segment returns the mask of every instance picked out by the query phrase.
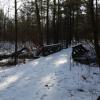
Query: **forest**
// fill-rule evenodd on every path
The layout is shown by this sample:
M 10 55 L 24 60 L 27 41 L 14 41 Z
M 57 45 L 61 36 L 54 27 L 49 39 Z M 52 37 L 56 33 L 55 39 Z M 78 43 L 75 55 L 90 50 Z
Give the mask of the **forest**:
M 48 45 L 60 43 L 64 43 L 66 46 L 66 47 L 70 46 L 73 42 L 75 43 L 79 43 L 83 41 L 88 41 L 94 45 L 98 61 L 99 63 L 100 61 L 100 49 L 99 45 L 100 35 L 100 15 L 99 17 L 100 9 L 100 5 L 98 0 L 24 0 L 20 1 L 14 0 L 16 1 L 8 1 L 5 10 L 5 5 L 1 6 L 0 11 L 0 41 L 7 41 L 15 43 L 15 52 L 17 52 L 18 46 L 18 42 L 25 44 L 26 42 L 30 42 L 36 46 Z M 13 5 L 12 7 L 10 6 Z
M 100 0 L 0 0 L 0 100 L 100 100 Z

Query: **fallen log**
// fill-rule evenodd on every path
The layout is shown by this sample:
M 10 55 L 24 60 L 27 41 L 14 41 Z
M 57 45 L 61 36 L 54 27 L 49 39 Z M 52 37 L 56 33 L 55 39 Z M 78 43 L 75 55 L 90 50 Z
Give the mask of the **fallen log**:
M 16 52 L 10 53 L 12 54 L 4 55 L 0 55 L 0 60 L 11 58 L 13 59 L 17 54 L 17 57 L 20 59 L 29 58 L 27 59 L 31 59 L 35 58 L 33 59 L 40 58 L 38 56 L 34 56 L 32 52 L 30 54 L 30 49 L 26 47 L 25 47 L 20 50 Z M 24 52 L 25 50 L 26 52 L 27 53 Z

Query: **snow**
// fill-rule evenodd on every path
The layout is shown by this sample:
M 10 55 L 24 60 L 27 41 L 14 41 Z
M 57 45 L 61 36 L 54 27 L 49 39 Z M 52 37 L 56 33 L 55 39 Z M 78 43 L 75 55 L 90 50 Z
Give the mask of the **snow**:
M 14 42 L 2 41 L 0 43 L 0 55 L 4 54 L 8 55 L 6 54 L 10 54 L 14 52 L 15 48 L 15 43 Z M 33 43 L 29 41 L 25 41 L 27 42 L 18 42 L 18 50 L 20 50 L 25 47 L 27 48 L 27 47 L 33 50 L 33 52 L 36 52 L 36 48 L 35 48 Z
M 58 43 L 56 44 L 44 45 L 44 47 L 56 46 L 61 45 L 61 43 Z
M 25 64 L 15 66 L 11 68 L 5 69 L 0 69 L 0 100 L 96 100 L 97 98 L 100 94 L 100 71 L 98 67 L 92 67 L 84 65 L 78 64 L 72 61 L 71 56 L 72 49 L 70 47 L 69 49 L 65 49 L 59 52 L 46 57 L 42 57 L 36 60 L 29 62 Z

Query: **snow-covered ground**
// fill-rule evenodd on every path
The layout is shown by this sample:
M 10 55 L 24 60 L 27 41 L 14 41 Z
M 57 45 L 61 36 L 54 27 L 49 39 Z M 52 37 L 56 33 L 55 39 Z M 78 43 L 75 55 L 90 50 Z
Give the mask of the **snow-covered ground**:
M 24 65 L 19 65 L 15 67 L 7 69 L 1 69 L 0 72 L 0 100 L 96 100 L 97 98 L 100 94 L 100 72 L 99 68 L 90 67 L 88 66 L 75 63 L 72 63 L 72 61 L 70 61 L 71 57 L 71 48 L 67 49 L 66 49 L 59 52 L 46 57 L 42 57 L 36 60 L 29 62 Z

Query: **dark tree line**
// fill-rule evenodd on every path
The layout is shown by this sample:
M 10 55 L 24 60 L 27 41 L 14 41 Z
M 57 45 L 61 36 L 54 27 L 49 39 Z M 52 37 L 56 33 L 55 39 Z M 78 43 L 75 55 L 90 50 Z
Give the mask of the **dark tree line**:
M 56 43 L 63 42 L 66 44 L 66 48 L 67 47 L 74 41 L 80 42 L 81 41 L 86 41 L 88 40 L 93 42 L 95 47 L 96 54 L 98 59 L 98 62 L 100 62 L 100 49 L 99 45 L 100 35 L 100 24 L 99 26 L 100 20 L 100 4 L 96 1 L 98 0 L 37 0 L 29 1 L 27 0 L 21 1 L 21 9 L 20 7 L 18 12 L 17 9 L 17 0 L 15 0 L 15 18 L 10 18 L 4 14 L 3 9 L 0 10 L 0 40 L 3 41 L 16 41 L 15 44 L 15 51 L 17 51 L 17 42 L 19 42 L 32 41 L 34 44 L 39 45 Z

